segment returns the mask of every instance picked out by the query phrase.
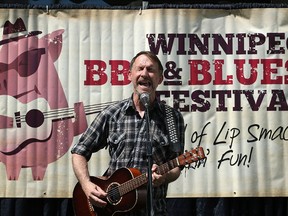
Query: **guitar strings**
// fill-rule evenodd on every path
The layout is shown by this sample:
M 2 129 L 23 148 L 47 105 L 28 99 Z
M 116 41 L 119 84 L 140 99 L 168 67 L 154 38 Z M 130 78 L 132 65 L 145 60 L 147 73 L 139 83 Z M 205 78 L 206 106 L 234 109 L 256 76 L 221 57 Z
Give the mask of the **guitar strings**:
M 142 174 L 140 175 L 135 177 L 123 183 L 112 188 L 107 192 L 109 196 L 115 196 L 118 194 L 121 196 L 129 192 L 147 182 L 147 179 L 146 174 Z M 170 170 L 171 169 L 177 167 L 174 164 L 176 160 L 177 159 L 173 159 L 173 160 L 167 162 L 158 167 L 159 174 L 162 174 Z M 135 182 L 135 184 L 134 184 L 130 182 Z
M 142 174 L 142 175 L 137 176 L 133 178 L 128 181 L 127 181 L 122 184 L 118 185 L 115 187 L 114 187 L 107 192 L 109 196 L 109 197 L 114 196 L 116 196 L 118 194 L 121 196 L 129 192 L 146 182 L 146 174 Z M 134 181 L 137 182 L 134 184 L 130 183 Z
M 74 117 L 74 108 L 60 108 L 56 110 L 47 111 L 43 112 L 44 117 L 45 119 L 54 118 L 62 119 L 65 118 L 70 118 Z M 106 102 L 108 103 L 97 104 L 84 106 L 86 116 L 87 115 L 97 113 L 98 113 L 103 110 L 106 106 L 113 104 L 117 102 Z M 15 117 L 17 123 L 18 122 L 25 122 L 26 113 L 22 115 L 18 116 Z M 62 118 L 59 118 L 60 117 Z
M 196 149 L 192 149 L 192 150 L 188 152 L 188 151 L 181 155 L 163 164 L 158 167 L 156 172 L 159 174 L 163 174 L 176 167 L 180 165 L 190 164 L 191 163 L 196 162 L 200 159 L 205 157 L 203 157 L 204 154 L 202 148 L 198 148 Z M 120 195 L 120 197 L 129 192 L 135 189 L 145 183 L 147 180 L 146 174 L 141 174 L 119 185 L 118 184 L 114 187 L 110 188 L 107 192 L 109 197 L 115 197 L 116 195 Z M 197 155 L 199 150 L 201 155 Z M 179 160 L 181 156 L 181 163 Z M 135 182 L 135 184 L 132 183 Z
M 135 177 L 123 183 L 112 188 L 107 192 L 109 196 L 109 197 L 118 195 L 122 196 L 127 193 L 147 182 L 147 179 L 146 174 L 142 174 L 140 175 Z M 167 162 L 158 167 L 159 174 L 162 174 L 166 172 L 175 167 L 174 162 L 177 160 L 175 159 L 172 160 Z M 134 184 L 130 182 L 135 182 L 135 184 Z

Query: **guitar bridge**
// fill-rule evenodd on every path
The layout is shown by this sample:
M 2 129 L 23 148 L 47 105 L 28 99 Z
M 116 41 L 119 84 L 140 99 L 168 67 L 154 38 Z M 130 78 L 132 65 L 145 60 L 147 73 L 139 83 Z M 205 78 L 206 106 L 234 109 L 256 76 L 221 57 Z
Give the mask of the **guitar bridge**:
M 15 117 L 16 124 L 17 128 L 21 128 L 21 121 L 20 112 L 19 111 L 14 113 Z

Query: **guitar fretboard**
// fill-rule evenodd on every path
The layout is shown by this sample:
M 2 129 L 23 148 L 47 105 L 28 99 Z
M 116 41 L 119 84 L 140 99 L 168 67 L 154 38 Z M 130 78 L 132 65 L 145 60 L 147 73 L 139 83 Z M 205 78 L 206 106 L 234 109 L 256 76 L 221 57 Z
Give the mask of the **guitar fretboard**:
M 142 174 L 120 185 L 118 189 L 120 194 L 120 196 L 122 196 L 127 193 L 139 187 L 148 182 L 148 180 L 146 174 Z M 171 160 L 164 164 L 160 165 L 157 169 L 157 173 L 162 175 L 166 173 L 172 169 L 178 166 L 176 158 L 172 160 Z
M 186 165 L 197 161 L 205 158 L 204 152 L 202 147 L 198 147 L 195 149 L 190 150 L 192 151 L 185 151 L 185 153 L 161 165 L 157 168 L 156 173 L 162 175 L 177 167 Z M 121 197 L 129 192 L 134 190 L 148 182 L 147 176 L 146 173 L 145 173 L 131 179 L 120 185 L 111 189 L 112 190 L 107 192 L 112 194 L 111 195 L 116 193 L 117 190 L 117 194 Z

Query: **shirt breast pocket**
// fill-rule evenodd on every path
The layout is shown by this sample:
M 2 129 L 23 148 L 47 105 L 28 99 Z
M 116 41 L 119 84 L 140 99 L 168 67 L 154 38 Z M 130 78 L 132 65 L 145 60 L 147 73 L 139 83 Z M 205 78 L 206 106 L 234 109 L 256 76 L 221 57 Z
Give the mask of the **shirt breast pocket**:
M 110 156 L 114 158 L 118 158 L 123 150 L 125 145 L 126 133 L 116 132 L 111 132 L 109 136 L 107 141 L 109 145 L 109 150 Z
M 168 136 L 162 133 L 154 133 L 153 136 L 153 157 L 154 161 L 158 164 L 162 164 L 166 160 L 169 155 L 169 146 L 170 148 Z

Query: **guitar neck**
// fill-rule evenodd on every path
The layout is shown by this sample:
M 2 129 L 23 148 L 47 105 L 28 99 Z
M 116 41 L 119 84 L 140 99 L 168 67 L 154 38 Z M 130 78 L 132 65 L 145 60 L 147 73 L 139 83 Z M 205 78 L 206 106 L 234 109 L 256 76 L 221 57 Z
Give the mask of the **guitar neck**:
M 147 176 L 146 173 L 144 173 L 120 185 L 118 189 L 121 196 L 122 196 L 131 191 L 134 190 L 148 182 Z M 177 162 L 177 158 L 174 159 L 169 161 L 161 165 L 157 168 L 156 173 L 162 175 L 168 172 L 172 169 L 179 166 Z
M 166 173 L 174 168 L 181 166 L 183 166 L 197 161 L 206 158 L 202 147 L 198 147 L 189 151 L 185 151 L 185 153 L 161 165 L 157 168 L 156 173 L 162 175 Z M 139 187 L 148 182 L 147 176 L 146 173 L 145 173 L 133 178 L 119 186 L 119 192 L 121 196 Z
M 175 159 L 169 161 L 161 165 L 157 168 L 156 173 L 162 175 L 179 166 L 178 160 L 177 159 L 179 158 L 175 158 Z

